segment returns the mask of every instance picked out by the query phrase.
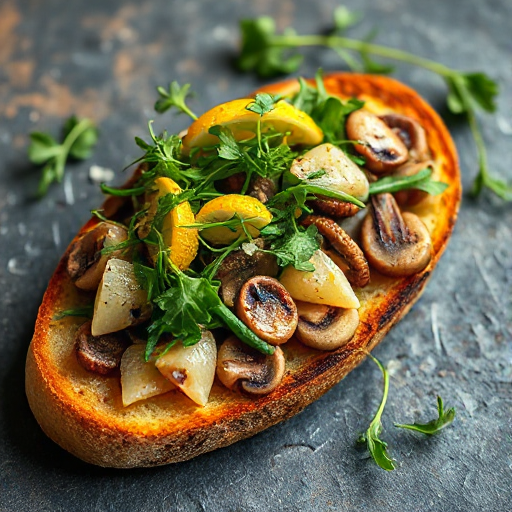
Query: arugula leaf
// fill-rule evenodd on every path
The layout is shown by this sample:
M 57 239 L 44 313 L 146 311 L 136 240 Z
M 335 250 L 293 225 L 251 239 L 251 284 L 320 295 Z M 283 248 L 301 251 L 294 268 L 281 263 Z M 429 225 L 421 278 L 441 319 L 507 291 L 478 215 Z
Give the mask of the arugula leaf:
M 247 19 L 240 22 L 241 33 L 242 37 L 241 52 L 237 62 L 237 67 L 243 71 L 256 71 L 259 76 L 266 77 L 274 76 L 280 74 L 287 74 L 296 71 L 302 62 L 303 57 L 298 54 L 293 54 L 287 57 L 286 49 L 273 46 L 272 40 L 275 35 L 275 23 L 273 19 L 269 17 L 261 17 L 253 20 Z
M 47 192 L 50 184 L 54 182 L 61 182 L 63 178 L 67 159 L 70 157 L 78 160 L 87 158 L 91 155 L 92 149 L 97 144 L 98 134 L 97 129 L 91 120 L 85 118 L 81 120 L 73 116 L 65 122 L 63 132 L 63 141 L 59 144 L 51 135 L 41 132 L 31 132 L 30 137 L 31 142 L 28 149 L 28 156 L 30 161 L 37 165 L 45 164 L 42 170 L 42 175 L 38 186 L 37 197 L 43 197 Z
M 392 193 L 402 190 L 411 189 L 418 189 L 426 192 L 432 195 L 438 195 L 448 188 L 448 184 L 430 179 L 432 175 L 432 169 L 426 168 L 420 171 L 416 174 L 412 176 L 388 176 L 371 183 L 370 184 L 369 194 L 378 194 L 387 192 Z
M 358 442 L 366 444 L 370 454 L 379 467 L 388 471 L 394 470 L 395 466 L 393 460 L 389 455 L 387 451 L 387 443 L 380 438 L 382 431 L 382 427 L 381 418 L 387 399 L 389 387 L 389 375 L 387 371 L 377 359 L 368 353 L 367 355 L 375 362 L 383 374 L 384 380 L 384 386 L 382 399 L 378 409 L 366 432 L 359 437 Z
M 255 97 L 254 101 L 247 106 L 246 109 L 253 112 L 258 114 L 261 116 L 271 111 L 275 108 L 275 104 L 280 100 L 279 96 L 275 96 L 267 93 L 258 93 Z
M 190 88 L 190 84 L 186 84 L 181 88 L 177 81 L 174 81 L 169 84 L 168 90 L 161 86 L 156 87 L 160 97 L 156 102 L 154 106 L 155 111 L 159 113 L 163 113 L 172 108 L 178 110 L 178 113 L 185 113 L 195 121 L 198 117 L 192 112 L 186 104 L 186 99 L 189 93 Z
M 452 407 L 445 412 L 442 398 L 438 395 L 437 400 L 438 418 L 431 421 L 425 424 L 418 423 L 408 424 L 395 424 L 395 427 L 407 429 L 419 432 L 430 436 L 439 433 L 444 428 L 452 423 L 455 417 L 456 413 L 455 409 Z

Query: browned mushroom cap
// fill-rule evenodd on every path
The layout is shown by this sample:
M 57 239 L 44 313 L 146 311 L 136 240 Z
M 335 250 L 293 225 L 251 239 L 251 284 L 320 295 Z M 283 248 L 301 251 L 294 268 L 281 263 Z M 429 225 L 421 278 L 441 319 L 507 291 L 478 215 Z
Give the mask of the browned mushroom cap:
M 257 336 L 273 345 L 279 345 L 286 342 L 293 334 L 296 328 L 298 319 L 296 306 L 291 296 L 281 283 L 275 279 L 267 276 L 255 276 L 247 281 L 241 288 L 235 307 L 236 314 Z
M 280 347 L 276 347 L 272 355 L 266 356 L 242 343 L 234 335 L 223 342 L 218 352 L 217 363 L 217 375 L 222 383 L 229 389 L 234 389 L 238 387 L 249 393 L 257 395 L 267 394 L 276 388 L 282 380 L 285 368 L 285 360 L 284 355 Z
M 257 275 L 265 275 L 273 277 L 277 276 L 279 269 L 275 255 L 258 250 L 264 248 L 264 240 L 261 238 L 253 241 L 255 252 L 246 252 L 242 249 L 234 251 L 225 258 L 216 274 L 215 279 L 221 280 L 220 295 L 224 303 L 229 307 L 233 307 L 240 290 L 244 283 L 249 279 Z
M 381 115 L 382 120 L 398 135 L 409 151 L 409 159 L 419 162 L 427 160 L 431 158 L 430 152 L 427 141 L 426 133 L 423 127 L 415 120 L 407 116 L 396 114 Z
M 106 375 L 115 369 L 119 367 L 123 353 L 130 344 L 130 341 L 123 331 L 99 336 L 93 336 L 91 332 L 91 321 L 88 321 L 79 328 L 75 335 L 75 349 L 78 362 L 87 370 L 102 375 Z
M 370 264 L 376 269 L 383 274 L 396 277 L 412 275 L 424 269 L 428 264 L 431 258 L 432 244 L 430 235 L 425 225 L 416 215 L 408 212 L 401 213 L 396 201 L 391 194 L 387 193 L 372 196 L 372 213 L 367 215 L 363 223 L 361 236 L 363 249 Z
M 335 219 L 339 219 L 353 216 L 360 211 L 360 208 L 356 205 L 352 203 L 342 201 L 337 199 L 329 198 L 325 196 L 317 196 L 318 199 L 306 202 L 311 207 L 317 212 L 331 217 Z
M 406 206 L 413 206 L 418 204 L 429 196 L 427 192 L 414 188 L 408 189 L 398 191 L 393 194 L 398 204 L 403 207 Z M 433 161 L 428 161 L 416 162 L 412 161 L 406 163 L 398 168 L 393 174 L 393 176 L 413 176 L 422 170 L 428 168 L 433 168 Z
M 77 287 L 86 290 L 95 290 L 98 286 L 100 282 L 108 260 L 119 255 L 116 251 L 108 255 L 102 255 L 101 250 L 106 247 L 115 245 L 127 239 L 127 230 L 122 225 L 105 222 L 100 222 L 96 227 L 83 235 L 72 247 L 68 257 L 67 270 L 69 275 Z
M 295 334 L 300 341 L 307 346 L 321 350 L 334 350 L 346 344 L 354 335 L 359 323 L 359 317 L 357 309 L 346 309 L 304 302 L 300 301 L 296 301 L 299 317 L 298 325 Z
M 331 247 L 342 257 L 348 268 L 343 271 L 351 284 L 358 287 L 363 287 L 368 284 L 370 277 L 370 273 L 368 263 L 363 252 L 350 236 L 333 220 L 325 217 L 309 215 L 301 223 L 306 226 L 315 224 L 319 232 L 328 242 Z
M 346 124 L 346 129 L 348 137 L 352 140 L 361 142 L 361 144 L 356 144 L 355 149 L 367 159 L 365 166 L 371 171 L 378 174 L 386 173 L 390 172 L 407 161 L 409 154 L 408 149 L 397 134 L 381 119 L 377 116 L 365 110 L 357 110 L 349 115 Z
M 277 184 L 272 179 L 259 176 L 255 176 L 250 182 L 246 194 L 259 200 L 260 202 L 265 203 L 274 196 L 276 192 Z M 240 172 L 223 179 L 216 182 L 216 188 L 221 192 L 227 194 L 240 193 L 244 185 L 246 178 L 246 172 Z

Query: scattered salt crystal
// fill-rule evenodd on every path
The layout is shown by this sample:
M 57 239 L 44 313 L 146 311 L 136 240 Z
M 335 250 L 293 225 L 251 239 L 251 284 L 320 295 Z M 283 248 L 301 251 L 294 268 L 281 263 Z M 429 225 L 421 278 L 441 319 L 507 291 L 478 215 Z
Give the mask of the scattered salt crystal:
M 28 268 L 24 267 L 24 266 L 22 262 L 21 263 L 19 258 L 12 258 L 8 260 L 7 268 L 8 272 L 14 275 L 21 276 L 27 275 L 28 273 Z
M 33 246 L 31 241 L 25 242 L 24 249 L 28 256 L 33 257 L 38 257 L 40 256 L 42 252 L 40 248 L 35 246 Z
M 113 170 L 96 165 L 92 165 L 89 170 L 89 179 L 94 183 L 108 182 L 113 180 L 115 175 Z

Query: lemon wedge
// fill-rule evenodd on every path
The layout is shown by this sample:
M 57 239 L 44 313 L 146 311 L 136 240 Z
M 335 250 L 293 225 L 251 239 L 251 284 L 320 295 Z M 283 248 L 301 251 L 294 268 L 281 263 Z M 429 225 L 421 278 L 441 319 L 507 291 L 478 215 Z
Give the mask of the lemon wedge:
M 182 151 L 187 156 L 192 148 L 210 146 L 218 143 L 218 137 L 209 133 L 209 129 L 218 124 L 229 128 L 237 140 L 242 140 L 254 137 L 257 123 L 260 115 L 245 108 L 255 100 L 249 98 L 244 98 L 230 101 L 219 105 L 208 111 L 192 123 L 183 139 Z M 312 146 L 320 144 L 323 139 L 323 133 L 310 116 L 291 105 L 283 100 L 277 102 L 273 110 L 261 116 L 262 131 L 272 129 L 283 133 L 290 132 L 286 142 L 290 145 L 301 144 Z
M 197 254 L 198 248 L 198 234 L 196 229 L 180 227 L 193 224 L 195 222 L 194 215 L 188 202 L 183 202 L 170 211 L 164 219 L 162 226 L 162 235 L 164 243 L 170 250 L 170 260 L 181 270 L 187 269 Z M 155 180 L 155 184 L 156 190 L 151 197 L 151 205 L 148 212 L 148 217 L 151 219 L 156 214 L 158 203 L 158 199 L 170 193 L 175 194 L 179 194 L 182 190 L 171 178 L 161 177 Z M 149 245 L 148 247 L 152 257 L 156 258 L 156 252 L 153 245 Z
M 230 194 L 215 198 L 205 204 L 201 209 L 196 216 L 196 223 L 214 223 L 223 222 L 232 219 L 237 215 L 244 220 L 245 227 L 252 237 L 258 237 L 261 229 L 271 222 L 272 215 L 266 207 L 258 200 L 250 196 L 234 194 Z M 226 245 L 237 239 L 244 231 L 242 225 L 235 225 L 231 227 L 221 226 L 205 228 L 201 231 L 201 235 L 210 242 L 217 245 Z

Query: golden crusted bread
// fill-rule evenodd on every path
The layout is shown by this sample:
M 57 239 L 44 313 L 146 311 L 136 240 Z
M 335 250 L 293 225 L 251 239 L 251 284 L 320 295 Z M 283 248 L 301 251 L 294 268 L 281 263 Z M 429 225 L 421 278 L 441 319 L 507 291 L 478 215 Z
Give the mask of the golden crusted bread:
M 70 317 L 58 321 L 53 318 L 59 311 L 77 307 L 92 299 L 77 291 L 66 273 L 64 256 L 50 282 L 39 311 L 33 339 L 29 348 L 26 366 L 26 391 L 30 406 L 45 433 L 58 444 L 81 459 L 101 466 L 127 468 L 156 466 L 185 460 L 251 436 L 297 413 L 322 395 L 364 359 L 364 351 L 375 347 L 395 323 L 405 315 L 418 298 L 446 246 L 457 216 L 461 188 L 456 151 L 446 127 L 430 106 L 409 88 L 390 78 L 366 75 L 335 73 L 324 78 L 327 91 L 343 98 L 356 97 L 366 101 L 366 107 L 377 114 L 400 113 L 418 120 L 426 130 L 435 165 L 434 177 L 451 185 L 442 195 L 430 198 L 413 210 L 427 225 L 433 240 L 433 257 L 427 269 L 408 278 L 387 278 L 373 271 L 370 285 L 356 292 L 361 302 L 360 324 L 354 337 L 346 346 L 332 352 L 322 352 L 307 348 L 293 339 L 282 347 L 286 356 L 286 373 L 280 386 L 265 397 L 247 397 L 228 390 L 215 380 L 207 406 L 199 407 L 179 392 L 173 391 L 126 407 L 122 406 L 119 376 L 105 377 L 89 373 L 77 363 L 73 346 L 74 333 L 83 320 Z M 298 89 L 297 80 L 289 80 L 262 88 L 271 93 L 290 93 Z M 90 229 L 97 221 L 91 220 L 80 232 Z

